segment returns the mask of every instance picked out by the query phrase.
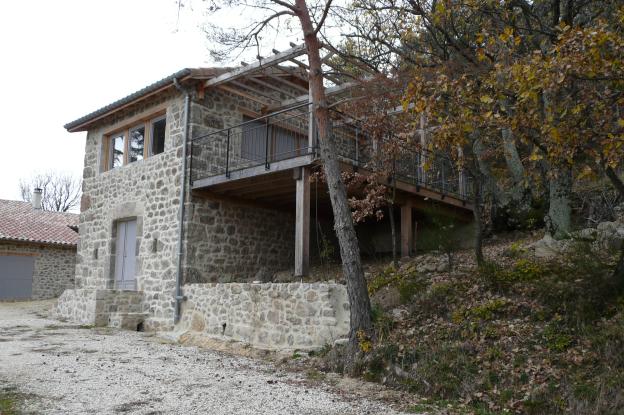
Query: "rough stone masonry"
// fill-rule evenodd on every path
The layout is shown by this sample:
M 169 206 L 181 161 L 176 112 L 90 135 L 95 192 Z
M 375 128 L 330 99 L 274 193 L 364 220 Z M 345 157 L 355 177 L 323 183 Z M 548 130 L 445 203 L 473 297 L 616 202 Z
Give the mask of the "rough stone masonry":
M 106 117 L 90 126 L 86 142 L 82 212 L 80 218 L 80 239 L 77 258 L 75 289 L 66 291 L 58 302 L 57 313 L 60 317 L 85 324 L 119 325 L 128 314 L 145 314 L 144 329 L 159 331 L 172 330 L 174 317 L 179 209 L 179 191 L 182 178 L 182 148 L 184 128 L 184 99 L 182 94 L 174 91 L 156 96 Z M 181 326 L 194 329 L 203 324 L 204 334 L 224 336 L 265 348 L 317 348 L 345 335 L 348 330 L 345 287 L 338 285 L 272 284 L 266 285 L 242 284 L 253 280 L 259 269 L 272 273 L 292 267 L 294 253 L 294 214 L 192 193 L 187 182 L 183 240 L 183 290 L 187 300 L 183 305 Z M 166 118 L 165 151 L 111 170 L 104 169 L 104 142 L 111 132 L 132 126 L 130 120 L 147 119 L 164 111 Z M 257 105 L 221 91 L 211 91 L 201 100 L 193 98 L 190 117 L 190 138 L 243 121 L 242 107 L 257 111 Z M 137 290 L 130 295 L 116 289 L 114 282 L 115 238 L 116 222 L 127 219 L 136 219 L 136 262 L 135 271 Z M 220 160 L 216 151 L 206 159 L 207 168 Z M 196 158 L 194 169 L 201 167 Z

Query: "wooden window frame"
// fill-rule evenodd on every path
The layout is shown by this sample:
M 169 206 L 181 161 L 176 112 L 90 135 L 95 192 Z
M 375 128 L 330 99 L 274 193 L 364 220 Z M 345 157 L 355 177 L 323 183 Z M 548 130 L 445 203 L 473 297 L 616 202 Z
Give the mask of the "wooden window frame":
M 165 120 L 165 130 L 166 128 L 166 115 L 164 112 L 163 114 L 156 116 L 150 118 L 146 125 L 149 127 L 149 133 L 145 132 L 149 137 L 149 142 L 146 136 L 146 145 L 148 157 L 154 156 L 153 149 L 153 141 L 152 143 L 153 128 L 154 124 L 159 121 Z M 163 153 L 164 151 L 164 142 L 163 144 Z
M 154 112 L 148 115 L 132 120 L 121 127 L 117 126 L 111 129 L 103 134 L 102 152 L 103 156 L 101 166 L 101 172 L 111 171 L 115 169 L 112 165 L 112 153 L 113 149 L 112 140 L 117 137 L 122 136 L 124 144 L 124 154 L 122 164 L 119 168 L 126 166 L 135 162 L 129 162 L 129 150 L 130 132 L 138 128 L 144 128 L 144 137 L 143 160 L 153 156 L 151 135 L 152 133 L 152 126 L 155 121 L 166 119 L 166 110 L 164 109 Z

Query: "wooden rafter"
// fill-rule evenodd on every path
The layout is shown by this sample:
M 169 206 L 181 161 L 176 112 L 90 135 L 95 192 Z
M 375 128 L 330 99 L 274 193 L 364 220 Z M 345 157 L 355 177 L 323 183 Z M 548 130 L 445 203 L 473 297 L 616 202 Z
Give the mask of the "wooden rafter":
M 249 64 L 246 66 L 242 66 L 232 71 L 228 72 L 206 81 L 205 86 L 215 86 L 223 84 L 262 70 L 266 68 L 278 65 L 280 63 L 293 59 L 306 53 L 306 49 L 305 45 L 299 45 L 285 51 Z
M 282 88 L 273 84 L 262 80 L 254 76 L 249 76 L 251 77 L 246 77 L 245 80 L 252 82 L 279 93 L 282 93 L 294 99 L 295 95 L 287 90 L 285 90 Z
M 268 108 L 271 104 L 271 102 L 262 99 L 233 87 L 227 85 L 218 85 L 218 88 L 230 93 L 240 96 L 260 104 Z
M 259 90 L 251 86 L 239 81 L 231 81 L 230 84 L 237 87 L 244 89 L 257 95 L 268 99 L 274 101 L 280 102 L 280 99 L 273 97 L 267 93 Z
M 325 93 L 327 97 L 335 96 L 348 90 L 358 85 L 358 82 L 347 82 L 330 88 L 326 88 Z M 270 110 L 273 111 L 303 103 L 309 100 L 309 94 L 304 94 L 292 99 L 286 100 L 281 102 L 279 107 L 271 107 Z

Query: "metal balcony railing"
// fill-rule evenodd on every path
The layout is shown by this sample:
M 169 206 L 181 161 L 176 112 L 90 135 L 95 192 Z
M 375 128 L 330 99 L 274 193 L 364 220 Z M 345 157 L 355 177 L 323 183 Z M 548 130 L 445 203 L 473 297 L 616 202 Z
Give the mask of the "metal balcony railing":
M 191 142 L 191 178 L 193 182 L 205 178 L 222 175 L 229 177 L 232 172 L 253 167 L 264 166 L 265 170 L 270 170 L 273 163 L 302 156 L 318 157 L 317 138 L 313 146 L 309 146 L 309 135 L 310 113 L 308 103 L 257 118 L 244 119 L 242 123 L 193 138 Z M 353 164 L 357 168 L 372 170 L 383 167 L 385 171 L 393 171 L 395 179 L 415 185 L 433 190 L 443 195 L 450 195 L 467 201 L 472 195 L 471 179 L 467 175 L 459 171 L 451 159 L 443 154 L 435 154 L 419 149 L 416 145 L 402 144 L 390 155 L 384 154 L 382 149 L 355 124 L 332 110 L 334 141 L 338 157 L 343 161 Z

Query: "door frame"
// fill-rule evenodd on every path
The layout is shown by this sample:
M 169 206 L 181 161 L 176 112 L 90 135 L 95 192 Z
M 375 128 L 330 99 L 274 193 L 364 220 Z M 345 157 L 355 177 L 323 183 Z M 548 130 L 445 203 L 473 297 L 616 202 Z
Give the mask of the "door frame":
M 139 276 L 141 275 L 142 263 L 139 253 L 142 240 L 142 216 L 129 216 L 115 219 L 111 221 L 109 248 L 109 259 L 106 264 L 109 268 L 108 272 L 109 278 L 108 276 L 107 288 L 111 289 L 129 291 L 137 291 L 139 288 Z M 117 245 L 117 238 L 118 224 L 121 222 L 128 222 L 131 221 L 136 221 L 136 236 L 135 241 L 136 245 L 135 250 L 135 267 L 134 278 L 135 284 L 133 288 L 118 287 L 116 279 Z

